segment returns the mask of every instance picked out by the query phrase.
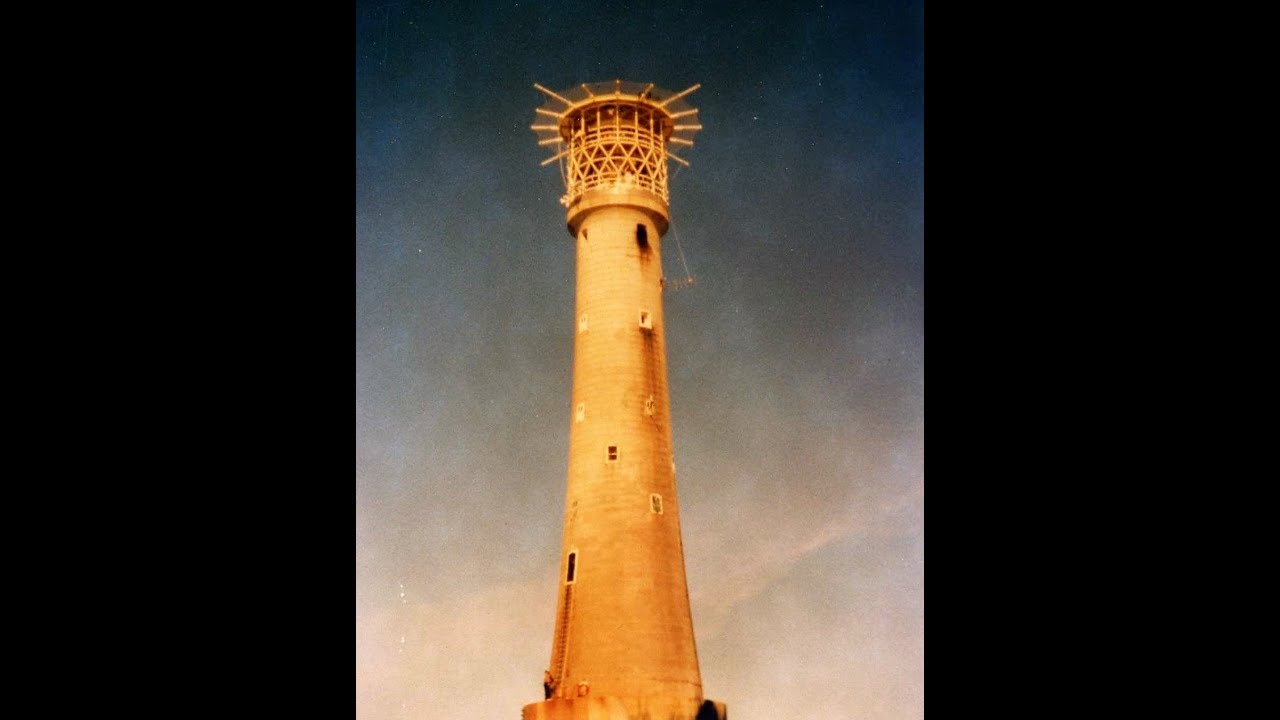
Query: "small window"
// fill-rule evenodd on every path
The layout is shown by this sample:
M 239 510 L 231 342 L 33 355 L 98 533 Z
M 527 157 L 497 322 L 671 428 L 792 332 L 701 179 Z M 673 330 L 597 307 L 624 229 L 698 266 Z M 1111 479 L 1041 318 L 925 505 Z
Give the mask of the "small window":
M 654 415 L 655 403 L 653 395 L 651 395 L 645 400 L 644 411 L 645 415 L 650 416 Z
M 579 423 L 583 422 L 585 418 L 585 403 L 577 405 L 576 412 L 575 421 Z
M 586 332 L 588 328 L 588 315 L 585 313 L 580 316 L 578 326 L 578 330 L 581 334 L 581 332 Z
M 575 581 L 576 565 L 576 552 L 570 552 L 568 556 L 567 562 L 566 583 L 572 583 Z
M 650 494 L 650 500 L 651 512 L 658 514 L 663 514 L 662 497 L 658 494 Z
M 644 329 L 653 329 L 652 317 L 648 310 L 640 310 L 639 315 L 639 326 Z
M 647 237 L 647 229 L 645 225 L 641 224 L 637 224 L 636 229 L 636 237 L 637 243 L 641 246 L 647 246 L 648 242 Z
M 608 446 L 607 451 L 607 461 L 614 462 L 618 460 L 618 446 Z

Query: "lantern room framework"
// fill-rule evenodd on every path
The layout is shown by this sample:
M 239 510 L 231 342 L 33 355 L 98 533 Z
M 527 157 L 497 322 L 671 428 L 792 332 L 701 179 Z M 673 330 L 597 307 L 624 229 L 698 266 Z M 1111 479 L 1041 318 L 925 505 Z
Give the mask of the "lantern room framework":
M 667 158 L 688 166 L 687 162 L 670 151 L 668 145 L 693 146 L 692 134 L 703 128 L 700 124 L 680 121 L 698 113 L 682 99 L 699 88 L 698 84 L 676 94 L 648 85 L 615 81 L 611 83 L 583 84 L 562 94 L 536 84 L 536 88 L 550 97 L 547 107 L 535 109 L 538 114 L 555 120 L 554 124 L 534 124 L 530 128 L 540 134 L 539 145 L 556 147 L 557 152 L 541 165 L 560 161 L 565 188 L 561 202 L 567 208 L 593 188 L 616 186 L 651 191 L 665 203 L 669 201 Z

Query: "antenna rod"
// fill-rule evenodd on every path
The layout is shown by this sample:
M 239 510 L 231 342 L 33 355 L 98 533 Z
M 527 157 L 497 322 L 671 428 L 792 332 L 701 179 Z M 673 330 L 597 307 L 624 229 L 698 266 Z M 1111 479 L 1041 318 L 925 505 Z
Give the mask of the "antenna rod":
M 677 94 L 667 98 L 656 106 L 660 108 L 664 107 L 669 103 L 682 97 L 698 89 L 701 85 L 699 83 Z
M 563 157 L 568 154 L 569 150 L 567 149 L 543 161 L 540 165 L 544 167 L 552 162 L 557 160 Z
M 573 103 L 565 98 L 535 82 L 534 87 L 555 99 L 559 100 L 569 106 L 573 106 Z

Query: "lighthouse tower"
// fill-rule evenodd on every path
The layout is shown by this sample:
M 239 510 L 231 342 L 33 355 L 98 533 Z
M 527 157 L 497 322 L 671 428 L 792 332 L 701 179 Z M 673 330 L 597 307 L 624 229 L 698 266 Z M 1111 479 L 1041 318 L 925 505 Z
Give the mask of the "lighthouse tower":
M 686 582 L 673 457 L 664 336 L 661 240 L 669 225 L 667 159 L 688 164 L 670 152 L 670 145 L 692 146 L 691 135 L 701 128 L 684 98 L 700 86 L 673 93 L 643 84 L 616 81 L 581 86 L 557 93 L 535 84 L 549 99 L 532 128 L 555 153 L 543 165 L 559 161 L 564 180 L 568 230 L 576 243 L 576 313 L 567 488 L 554 636 L 544 684 L 547 700 L 523 707 L 523 720 L 702 720 L 726 717 L 725 705 L 703 698 Z

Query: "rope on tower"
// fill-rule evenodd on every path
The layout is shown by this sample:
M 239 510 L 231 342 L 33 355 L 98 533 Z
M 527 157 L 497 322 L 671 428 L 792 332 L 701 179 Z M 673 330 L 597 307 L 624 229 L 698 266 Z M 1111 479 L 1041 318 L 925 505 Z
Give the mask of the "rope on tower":
M 678 252 L 685 274 L 685 278 L 668 282 L 664 282 L 664 288 L 672 290 L 677 290 L 689 287 L 696 284 L 696 277 L 691 274 L 689 270 L 679 237 L 678 230 L 674 224 L 670 224 L 669 226 L 676 242 Z
M 677 290 L 689 287 L 696 284 L 697 278 L 690 273 L 680 240 L 677 227 L 674 223 L 670 223 L 669 227 L 676 243 L 677 249 L 685 275 L 684 279 L 679 279 L 668 282 L 664 279 L 664 289 Z M 668 182 L 673 183 L 686 166 L 678 166 L 674 174 L 672 174 Z

